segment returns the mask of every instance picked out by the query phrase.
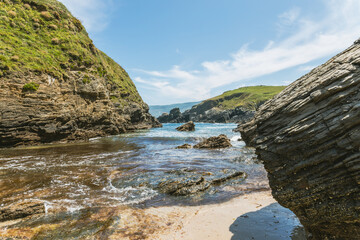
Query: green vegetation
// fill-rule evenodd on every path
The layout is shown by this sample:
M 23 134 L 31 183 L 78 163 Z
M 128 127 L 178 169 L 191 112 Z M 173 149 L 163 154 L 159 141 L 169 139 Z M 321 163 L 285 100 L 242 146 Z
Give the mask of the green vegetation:
M 111 89 L 125 97 L 119 99 L 119 101 L 126 100 L 137 102 L 142 102 L 134 84 L 131 80 L 126 71 L 108 56 L 96 48 L 79 20 L 72 16 L 63 4 L 55 0 L 0 0 L 0 77 L 13 72 L 24 72 L 46 73 L 57 79 L 66 80 L 69 78 L 67 72 L 71 70 L 82 71 L 86 74 L 97 78 L 101 77 L 106 79 L 112 85 Z
M 87 84 L 91 82 L 91 80 L 89 76 L 87 75 L 86 74 L 83 78 L 82 82 L 85 84 Z
M 246 108 L 255 110 L 258 105 L 270 99 L 275 95 L 281 92 L 286 86 L 253 86 L 251 87 L 244 87 L 229 91 L 223 93 L 223 94 L 207 100 L 201 103 L 202 104 L 207 101 L 215 101 L 218 107 L 222 109 L 233 109 L 237 107 L 241 106 Z
M 36 83 L 32 82 L 28 83 L 23 86 L 23 92 L 29 92 L 29 91 L 33 92 L 37 91 L 40 85 Z

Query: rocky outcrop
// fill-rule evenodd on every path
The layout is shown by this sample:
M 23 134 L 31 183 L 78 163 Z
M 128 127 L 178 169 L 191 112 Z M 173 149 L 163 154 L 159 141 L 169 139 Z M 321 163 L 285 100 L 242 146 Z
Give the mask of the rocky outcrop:
M 14 220 L 21 218 L 24 218 L 32 215 L 39 214 L 44 214 L 45 212 L 45 206 L 43 202 L 35 201 L 25 201 L 27 202 L 22 202 L 14 204 L 4 207 L 0 209 L 0 222 Z
M 199 174 L 195 174 L 190 172 L 183 171 L 178 173 L 181 175 L 185 175 L 186 176 L 181 176 L 173 179 L 164 181 L 158 184 L 157 188 L 160 192 L 176 196 L 182 196 L 189 195 L 197 193 L 202 192 L 208 189 L 212 186 L 221 184 L 227 181 L 234 179 L 245 179 L 247 174 L 241 171 L 227 169 L 220 171 L 216 175 L 212 173 L 208 172 L 206 177 Z
M 247 109 L 240 107 L 234 108 L 236 109 L 224 110 L 216 107 L 205 110 L 201 108 L 195 106 L 191 109 L 187 110 L 183 113 L 177 108 L 171 110 L 169 114 L 164 113 L 157 119 L 162 123 L 180 123 L 190 121 L 196 122 L 219 123 L 228 123 L 232 122 L 237 123 L 243 123 L 249 121 L 254 115 L 255 111 Z
M 256 109 L 262 104 L 285 88 L 284 86 L 253 86 L 249 87 L 244 87 L 225 92 L 220 95 L 203 101 L 193 106 L 192 108 L 181 113 L 179 109 L 177 108 L 172 109 L 169 114 L 165 113 L 158 118 L 159 121 L 163 123 L 180 123 L 190 121 L 197 122 L 220 123 L 227 123 L 231 122 L 236 123 L 244 123 L 250 120 L 254 115 Z
M 216 137 L 211 137 L 198 144 L 194 145 L 194 148 L 208 148 L 212 149 L 223 148 L 231 147 L 232 146 L 230 140 L 226 135 L 222 134 Z
M 1 15 L 13 14 L 12 18 L 1 16 L 0 21 L 0 42 L 8 51 L 0 50 L 1 59 L 0 68 L 0 147 L 11 147 L 15 146 L 63 141 L 85 140 L 94 137 L 118 134 L 131 130 L 148 128 L 160 126 L 159 122 L 149 114 L 149 108 L 143 101 L 138 93 L 134 84 L 124 69 L 93 45 L 80 21 L 73 17 L 60 2 L 53 0 L 26 0 L 22 1 L 0 1 Z M 27 36 L 27 43 L 23 45 L 23 35 Z
M 184 144 L 182 145 L 175 148 L 177 149 L 190 149 L 193 147 L 189 144 Z
M 357 43 L 293 83 L 278 95 L 260 107 L 253 120 L 240 128 L 241 134 L 247 144 L 256 148 L 257 156 L 263 161 L 267 171 L 273 195 L 280 204 L 290 209 L 297 215 L 309 234 L 309 239 L 360 239 L 360 70 L 360 44 Z
M 195 124 L 191 121 L 189 122 L 188 122 L 176 128 L 177 131 L 195 131 Z

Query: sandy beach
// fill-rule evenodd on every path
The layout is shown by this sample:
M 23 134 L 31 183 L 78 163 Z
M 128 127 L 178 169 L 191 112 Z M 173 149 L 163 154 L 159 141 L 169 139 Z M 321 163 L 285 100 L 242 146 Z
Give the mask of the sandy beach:
M 168 220 L 168 228 L 164 229 L 160 234 L 155 234 L 148 239 L 175 240 L 181 239 L 186 240 L 200 239 L 215 240 L 230 239 L 234 240 L 241 239 L 267 239 L 271 240 L 292 239 L 305 239 L 303 231 L 295 215 L 290 211 L 280 206 L 273 198 L 270 191 L 253 193 L 235 198 L 227 202 L 218 204 L 189 207 L 167 207 L 151 208 L 146 210 L 147 214 L 159 216 L 171 216 L 174 218 Z

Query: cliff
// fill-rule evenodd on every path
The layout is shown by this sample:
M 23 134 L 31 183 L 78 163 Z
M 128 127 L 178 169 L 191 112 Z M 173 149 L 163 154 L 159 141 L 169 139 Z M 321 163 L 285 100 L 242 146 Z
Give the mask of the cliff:
M 55 0 L 0 0 L 0 147 L 8 147 L 26 144 L 46 143 L 56 141 L 84 140 L 93 137 L 122 133 L 134 129 L 155 127 L 160 125 L 148 112 L 148 107 L 143 101 L 138 93 L 134 84 L 124 69 L 105 54 L 96 48 L 79 20 L 72 16 L 68 10 L 59 2 Z
M 271 98 L 285 88 L 284 86 L 254 86 L 250 87 L 245 87 L 225 92 L 218 96 L 205 100 L 182 113 L 176 108 L 171 110 L 169 114 L 164 114 L 157 118 L 161 122 L 185 122 L 189 121 L 200 122 L 223 123 L 230 122 L 246 122 L 252 118 L 257 108 L 266 101 Z
M 258 156 L 263 162 L 267 171 L 273 195 L 280 204 L 290 209 L 297 215 L 309 234 L 309 239 L 360 239 L 360 70 L 360 44 L 357 40 L 354 45 L 293 83 L 278 95 L 260 107 L 252 121 L 242 126 L 240 130 L 243 138 L 249 146 L 255 147 Z

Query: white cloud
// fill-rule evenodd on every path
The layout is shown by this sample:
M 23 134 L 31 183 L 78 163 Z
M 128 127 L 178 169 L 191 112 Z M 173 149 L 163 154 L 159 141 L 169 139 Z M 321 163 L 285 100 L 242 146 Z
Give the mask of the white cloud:
M 277 42 L 271 40 L 262 50 L 252 50 L 248 45 L 244 45 L 239 51 L 231 55 L 229 59 L 202 63 L 202 68 L 195 71 L 187 71 L 176 66 L 166 71 L 147 71 L 141 70 L 140 72 L 145 75 L 142 80 L 142 84 L 145 84 L 155 92 L 175 101 L 185 98 L 188 100 L 201 100 L 210 96 L 210 90 L 230 84 L 236 83 L 240 85 L 245 80 L 267 75 L 283 70 L 305 64 L 315 60 L 330 56 L 343 50 L 359 37 L 360 31 L 360 1 L 356 0 L 324 0 L 324 4 L 326 8 L 327 14 L 321 21 L 317 21 L 300 16 L 300 9 L 293 9 L 285 13 L 280 15 L 280 21 L 285 21 L 297 30 L 290 33 L 282 40 Z M 162 81 L 166 83 L 161 85 Z
M 113 0 L 58 0 L 61 2 L 68 8 L 73 15 L 81 20 L 85 27 L 89 31 L 93 31 L 97 32 L 103 30 L 108 24 L 110 14 L 112 10 L 113 4 Z
M 301 9 L 297 7 L 291 9 L 290 10 L 279 15 L 280 23 L 280 24 L 289 25 L 293 24 L 298 18 L 300 15 Z

